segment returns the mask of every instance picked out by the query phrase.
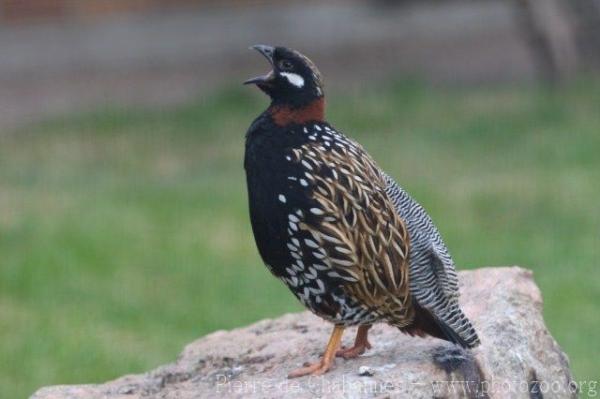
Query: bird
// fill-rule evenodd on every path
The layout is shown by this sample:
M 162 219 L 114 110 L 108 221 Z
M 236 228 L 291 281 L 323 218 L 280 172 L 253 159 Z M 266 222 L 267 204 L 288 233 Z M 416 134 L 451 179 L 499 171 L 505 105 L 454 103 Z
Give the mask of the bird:
M 480 342 L 474 327 L 459 306 L 459 284 L 454 262 L 436 227 L 424 208 L 384 172 L 361 145 L 338 130 L 325 120 L 325 101 L 322 75 L 311 60 L 296 50 L 280 46 L 256 45 L 251 47 L 267 59 L 271 68 L 267 74 L 248 79 L 243 84 L 255 85 L 270 98 L 270 104 L 251 124 L 246 133 L 244 161 L 251 227 L 259 254 L 269 271 L 285 284 L 302 304 L 316 315 L 333 324 L 333 330 L 321 359 L 290 372 L 288 378 L 324 374 L 334 366 L 336 357 L 355 358 L 371 348 L 367 333 L 374 323 L 385 322 L 412 336 L 431 336 L 445 340 L 467 349 L 476 347 Z M 344 328 L 358 326 L 354 345 L 348 348 L 340 347 Z

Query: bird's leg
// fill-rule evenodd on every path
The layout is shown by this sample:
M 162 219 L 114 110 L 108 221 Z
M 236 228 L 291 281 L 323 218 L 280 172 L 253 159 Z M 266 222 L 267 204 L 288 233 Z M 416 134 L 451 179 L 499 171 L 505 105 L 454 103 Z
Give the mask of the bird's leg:
M 336 352 L 336 356 L 341 357 L 348 359 L 357 357 L 365 352 L 366 349 L 370 349 L 371 345 L 368 340 L 368 331 L 371 327 L 371 325 L 359 325 L 357 333 L 353 347 L 347 348 L 342 348 Z
M 312 364 L 304 365 L 306 366 L 293 371 L 288 374 L 288 378 L 294 378 L 309 375 L 321 375 L 327 372 L 332 366 L 334 362 L 336 352 L 340 345 L 345 326 L 336 325 L 332 333 L 322 358 L 320 361 Z

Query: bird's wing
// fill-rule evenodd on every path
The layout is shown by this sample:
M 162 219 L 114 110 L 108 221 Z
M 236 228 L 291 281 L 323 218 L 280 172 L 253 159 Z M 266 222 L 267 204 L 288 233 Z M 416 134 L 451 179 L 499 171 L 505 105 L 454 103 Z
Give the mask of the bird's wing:
M 401 188 L 395 182 L 391 177 L 384 175 L 386 182 L 386 192 L 394 204 L 396 210 L 406 222 L 411 242 L 410 257 L 410 288 L 411 294 L 419 306 L 429 311 L 434 317 L 448 336 L 453 340 L 466 347 L 475 346 L 478 342 L 477 334 L 469 321 L 459 308 L 458 300 L 459 294 L 459 285 L 458 276 L 452 259 L 437 229 L 426 211 Z
M 329 275 L 341 276 L 339 281 L 349 293 L 367 306 L 380 309 L 400 324 L 410 322 L 411 312 L 409 300 L 408 269 L 409 242 L 406 227 L 386 193 L 384 176 L 375 163 L 359 145 L 345 138 L 328 148 L 318 143 L 308 143 L 293 150 L 293 159 L 304 167 L 304 177 L 311 187 L 311 204 L 300 227 L 311 234 L 309 245 L 321 253 L 322 261 L 330 268 Z
M 459 294 L 459 287 L 458 276 L 452 259 L 438 231 L 433 222 L 422 206 L 415 201 L 388 175 L 384 175 L 386 182 L 386 192 L 394 204 L 396 210 L 406 222 L 411 240 L 411 260 L 410 264 L 411 274 L 411 288 L 416 298 L 422 306 L 429 303 L 437 297 L 451 299 L 457 298 Z
M 437 278 L 440 288 L 447 297 L 459 297 L 459 287 L 458 276 L 453 262 L 444 247 L 432 240 L 429 252 L 430 261 L 433 271 Z

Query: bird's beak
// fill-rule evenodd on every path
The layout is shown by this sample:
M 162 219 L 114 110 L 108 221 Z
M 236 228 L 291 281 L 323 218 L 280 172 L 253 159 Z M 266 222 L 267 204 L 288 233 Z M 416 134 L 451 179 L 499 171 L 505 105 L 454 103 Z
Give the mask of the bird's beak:
M 250 47 L 250 49 L 254 49 L 260 53 L 268 60 L 271 65 L 273 65 L 273 57 L 274 49 L 272 46 L 262 45 L 255 45 Z M 247 80 L 242 83 L 244 84 L 266 84 L 274 79 L 275 74 L 271 71 L 265 75 L 255 77 Z

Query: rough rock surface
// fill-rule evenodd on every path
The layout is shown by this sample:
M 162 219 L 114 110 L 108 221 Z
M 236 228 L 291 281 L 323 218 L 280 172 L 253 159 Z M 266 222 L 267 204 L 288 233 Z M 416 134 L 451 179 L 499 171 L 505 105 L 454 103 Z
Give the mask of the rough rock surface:
M 425 398 L 576 398 L 576 389 L 571 377 L 567 358 L 545 327 L 542 316 L 542 297 L 529 271 L 516 267 L 504 268 L 487 268 L 460 273 L 462 306 L 479 333 L 483 345 L 469 353 L 447 342 L 432 338 L 415 338 L 404 335 L 394 328 L 379 323 L 371 331 L 370 338 L 373 348 L 357 359 L 349 360 L 338 359 L 334 369 L 325 375 L 288 380 L 286 376 L 289 371 L 318 358 L 326 343 L 332 326 L 309 313 L 289 314 L 273 320 L 264 320 L 244 328 L 228 331 L 217 331 L 188 345 L 175 362 L 141 375 L 130 375 L 99 385 L 58 386 L 42 388 L 33 395 L 32 399 L 85 398 L 163 398 L 174 399 L 228 397 L 284 397 L 288 398 L 337 397 L 360 398 L 373 397 Z M 351 328 L 344 335 L 344 344 L 351 344 L 355 329 Z

